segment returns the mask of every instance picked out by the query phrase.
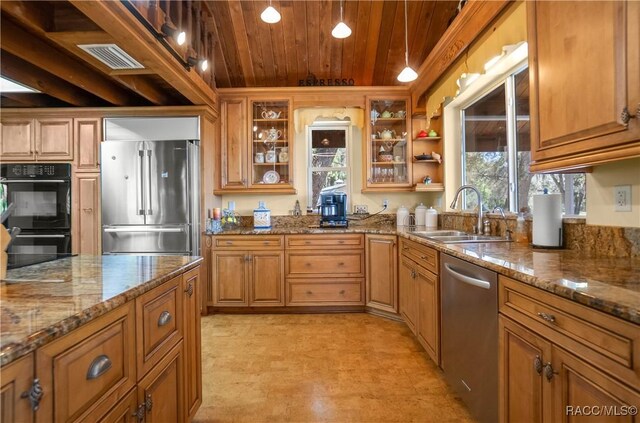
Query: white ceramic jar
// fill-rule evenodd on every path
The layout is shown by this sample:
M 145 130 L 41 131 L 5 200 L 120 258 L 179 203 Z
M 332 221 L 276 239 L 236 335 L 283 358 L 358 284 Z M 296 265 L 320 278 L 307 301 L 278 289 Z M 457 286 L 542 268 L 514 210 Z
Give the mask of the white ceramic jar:
M 438 223 L 438 214 L 436 210 L 432 207 L 430 207 L 430 208 L 426 210 L 425 223 L 426 228 L 431 229 L 437 229 Z
M 425 226 L 426 224 L 426 217 L 427 207 L 422 204 L 424 203 L 420 203 L 415 209 L 415 222 L 416 226 Z
M 403 227 L 408 225 L 409 223 L 409 210 L 403 205 L 401 205 L 398 209 L 396 214 L 397 222 L 397 226 L 399 227 Z

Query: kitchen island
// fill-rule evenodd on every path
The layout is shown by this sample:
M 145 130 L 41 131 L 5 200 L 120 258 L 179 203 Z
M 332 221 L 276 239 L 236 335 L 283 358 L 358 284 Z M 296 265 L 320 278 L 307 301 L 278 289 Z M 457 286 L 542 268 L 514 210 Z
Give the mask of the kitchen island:
M 201 258 L 181 256 L 76 256 L 8 271 L 1 283 L 2 329 L 0 335 L 0 357 L 3 404 L 13 404 L 13 409 L 3 409 L 3 421 L 31 421 L 34 415 L 41 421 L 66 420 L 96 421 L 108 416 L 112 418 L 132 413 L 150 418 L 156 413 L 174 416 L 173 421 L 185 421 L 194 415 L 201 401 L 200 329 L 199 287 Z M 153 407 L 154 400 L 163 407 Z

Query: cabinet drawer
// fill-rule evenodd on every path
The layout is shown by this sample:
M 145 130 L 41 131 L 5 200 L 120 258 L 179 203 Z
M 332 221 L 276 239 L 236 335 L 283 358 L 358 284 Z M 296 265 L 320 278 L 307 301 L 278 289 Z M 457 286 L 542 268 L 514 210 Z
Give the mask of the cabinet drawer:
M 244 235 L 226 236 L 222 236 L 215 236 L 213 245 L 215 249 L 240 250 L 276 249 L 282 249 L 284 246 L 284 236 L 254 235 Z
M 356 251 L 347 250 L 349 251 L 320 253 L 316 252 L 288 252 L 286 258 L 287 277 L 324 277 L 328 276 L 337 277 L 364 277 L 364 255 L 362 251 L 354 250 Z
M 68 335 L 37 350 L 36 360 L 37 374 L 41 381 L 44 393 L 41 404 L 41 408 L 36 414 L 37 421 L 71 421 L 80 418 L 85 414 L 90 414 L 97 408 L 109 409 L 119 401 L 135 384 L 136 377 L 135 360 L 135 336 L 133 303 L 129 303 L 74 331 Z
M 499 282 L 499 308 L 501 313 L 512 318 L 585 360 L 590 362 L 625 381 L 636 389 L 640 389 L 640 332 L 638 326 L 574 302 L 500 275 Z
M 324 305 L 364 305 L 363 286 L 364 279 L 352 279 L 350 280 L 336 280 L 328 283 L 303 280 L 298 281 L 294 280 L 287 281 L 287 306 L 301 306 Z
M 327 235 L 321 234 L 319 235 L 290 235 L 286 236 L 286 244 L 288 249 L 304 249 L 333 248 L 364 248 L 364 243 L 363 236 L 359 234 L 343 234 Z
M 422 244 L 406 239 L 400 239 L 400 250 L 403 255 L 411 259 L 435 274 L 439 274 L 439 268 L 438 251 Z
M 182 339 L 182 333 L 183 297 L 180 289 L 181 283 L 181 277 L 176 277 L 146 293 L 136 299 L 136 323 L 138 379 L 140 379 L 175 345 Z

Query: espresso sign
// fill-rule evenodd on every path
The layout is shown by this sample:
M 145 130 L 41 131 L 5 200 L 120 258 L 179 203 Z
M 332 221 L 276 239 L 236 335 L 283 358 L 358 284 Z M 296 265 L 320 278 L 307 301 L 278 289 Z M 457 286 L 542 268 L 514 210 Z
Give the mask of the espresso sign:
M 356 81 L 352 78 L 347 79 L 345 78 L 341 79 L 335 78 L 337 79 L 319 79 L 314 76 L 309 76 L 305 79 L 299 79 L 299 86 L 354 86 Z

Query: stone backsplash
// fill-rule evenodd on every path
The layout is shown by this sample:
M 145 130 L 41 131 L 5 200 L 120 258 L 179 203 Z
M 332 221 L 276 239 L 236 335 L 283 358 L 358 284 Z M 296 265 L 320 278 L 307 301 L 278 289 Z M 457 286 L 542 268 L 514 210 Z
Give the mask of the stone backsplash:
M 628 228 L 588 225 L 585 218 L 564 218 L 563 227 L 565 248 L 593 256 L 634 257 L 640 256 L 640 228 Z M 444 229 L 452 229 L 473 232 L 477 219 L 476 213 L 460 212 L 447 212 L 439 214 L 438 227 Z M 320 215 L 312 215 L 294 216 L 272 216 L 272 227 L 277 228 L 315 227 L 319 225 Z M 515 232 L 516 224 L 516 216 L 510 215 L 504 219 L 498 214 L 489 213 L 484 216 L 490 221 L 492 235 L 504 236 L 507 228 Z M 354 215 L 349 215 L 349 224 L 351 228 L 360 225 L 395 225 L 395 214 L 379 214 L 363 219 Z M 248 227 L 253 226 L 253 216 L 240 216 L 239 226 Z M 532 218 L 525 218 L 525 227 L 530 241 L 532 237 Z

